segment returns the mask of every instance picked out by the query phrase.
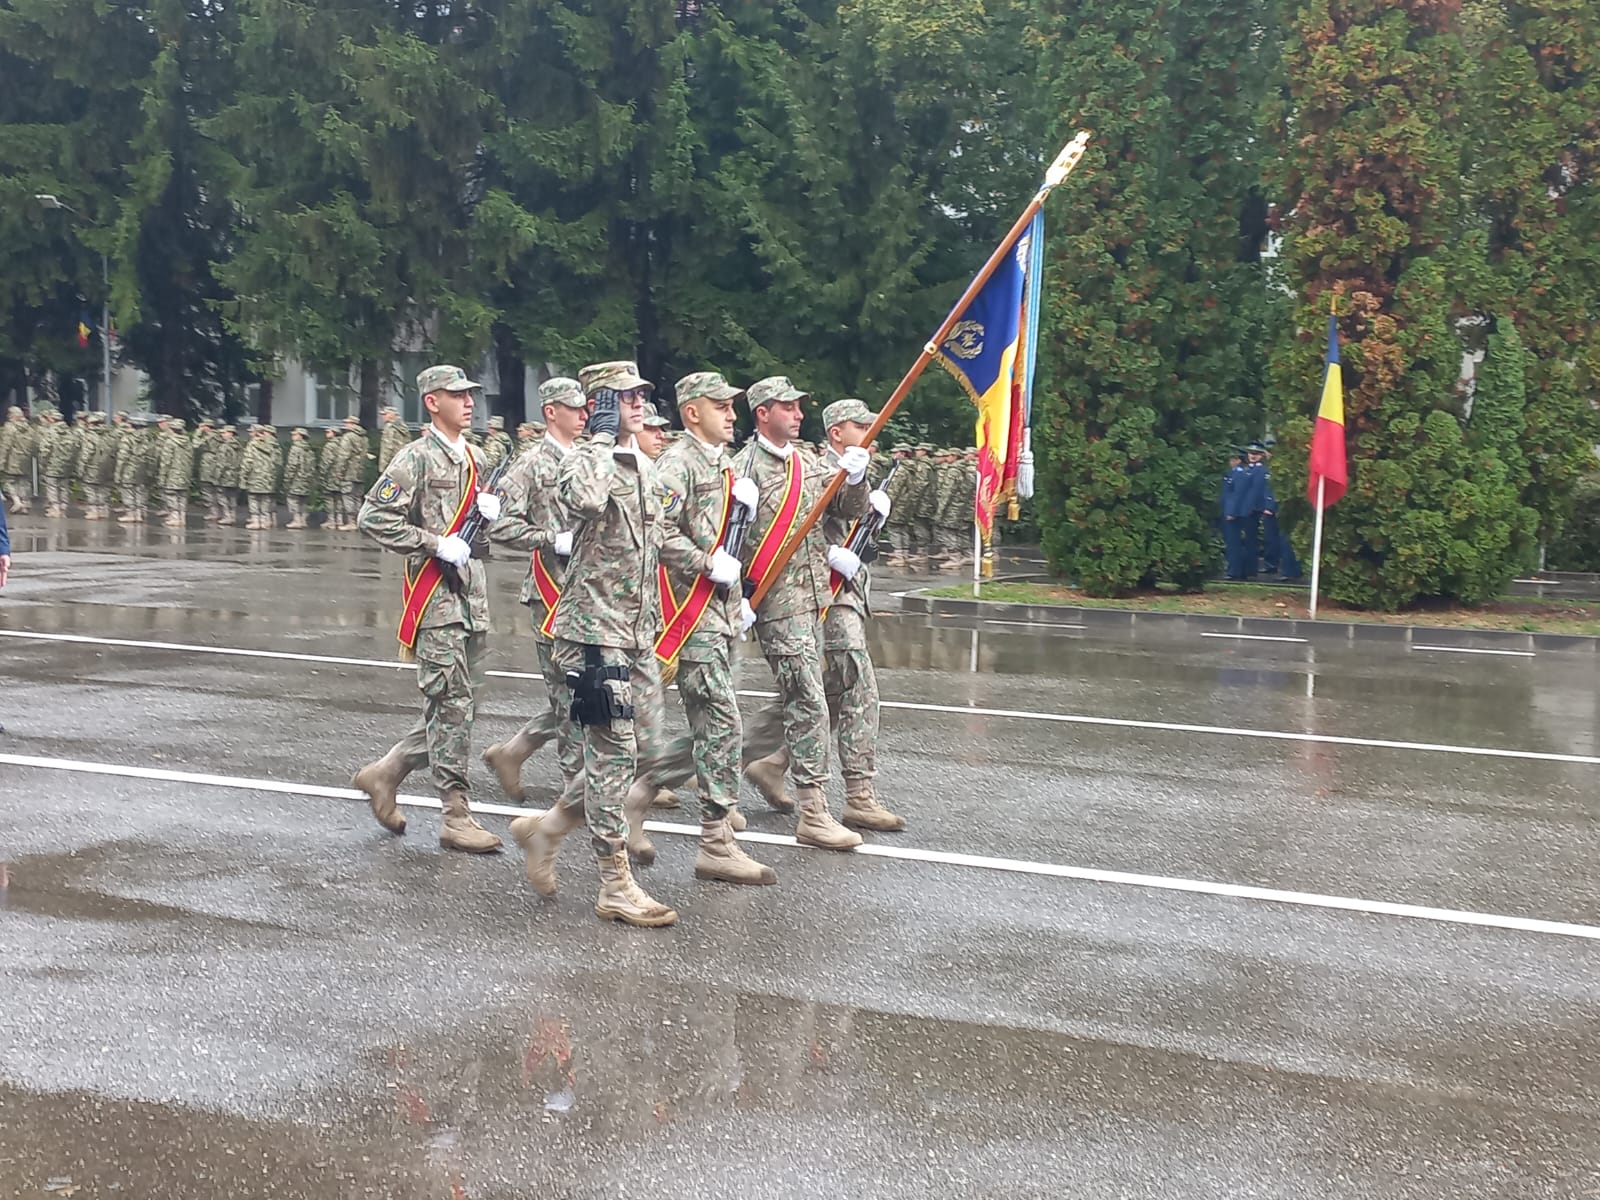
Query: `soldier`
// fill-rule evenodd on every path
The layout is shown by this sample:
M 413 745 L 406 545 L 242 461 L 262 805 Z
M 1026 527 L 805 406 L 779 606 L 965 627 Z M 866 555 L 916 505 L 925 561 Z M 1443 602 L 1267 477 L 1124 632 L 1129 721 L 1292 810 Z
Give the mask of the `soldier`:
M 661 415 L 657 406 L 647 404 L 644 426 L 637 437 L 640 448 L 651 461 L 659 459 L 669 442 L 671 423 L 667 418 Z
M 53 406 L 41 405 L 40 409 L 43 425 L 38 438 L 36 452 L 44 496 L 46 517 L 65 517 L 72 462 L 75 452 L 75 439 L 71 428 L 62 422 L 60 413 Z
M 0 426 L 0 486 L 3 490 L 5 501 L 14 515 L 27 515 L 31 506 L 32 482 L 30 472 L 36 437 L 21 408 L 14 406 L 9 409 L 4 426 Z
M 398 451 L 412 440 L 411 432 L 395 407 L 387 404 L 380 411 L 382 426 L 377 462 L 379 474 L 383 472 Z
M 830 567 L 850 579 L 860 567 L 859 560 L 845 548 L 826 543 L 820 526 L 814 527 L 756 607 L 755 631 L 762 650 L 776 678 L 782 710 L 781 744 L 786 743 L 798 795 L 797 841 L 827 849 L 849 850 L 862 843 L 860 835 L 840 825 L 831 815 L 823 789 L 827 781 L 828 731 L 821 636 L 821 614 L 828 604 Z M 758 435 L 735 457 L 734 474 L 753 478 L 760 492 L 760 508 L 742 552 L 746 571 L 757 589 L 765 582 L 776 552 L 819 498 L 832 471 L 823 462 L 794 443 L 801 424 L 801 404 L 809 397 L 783 377 L 772 377 L 755 383 L 748 392 Z M 850 522 L 864 515 L 868 507 L 866 475 L 871 456 L 858 446 L 844 449 L 837 465 L 847 478 L 827 510 L 829 515 Z M 781 773 L 774 781 L 771 765 L 779 746 L 758 741 L 745 752 L 756 759 L 746 771 L 774 808 L 787 811 Z
M 290 516 L 286 529 L 307 529 L 309 497 L 316 484 L 316 463 L 314 453 L 307 439 L 307 431 L 303 428 L 294 428 L 291 433 L 291 443 L 284 470 L 283 484 Z
M 204 519 L 211 523 L 218 523 L 222 515 L 224 501 L 219 479 L 222 462 L 227 453 L 222 433 L 218 431 L 206 437 L 198 453 L 196 472 L 200 490 L 200 496 L 204 509 Z
M 504 418 L 496 414 L 488 419 L 488 433 L 484 440 L 486 460 L 491 471 L 513 452 L 513 444 L 511 438 L 504 432 Z
M 124 524 L 137 524 L 145 522 L 147 476 L 146 467 L 147 451 L 149 443 L 145 419 L 130 419 L 118 447 L 115 471 L 115 480 L 124 513 L 117 521 Z
M 165 515 L 164 526 L 168 528 L 181 528 L 185 525 L 188 494 L 192 472 L 193 454 L 191 443 L 185 432 L 185 421 L 175 417 L 168 420 L 166 433 L 160 445 L 157 472 L 157 485 L 161 492 Z
M 321 448 L 318 466 L 319 489 L 323 497 L 324 515 L 324 530 L 337 530 L 341 528 L 341 512 L 343 492 L 342 477 L 342 458 L 349 446 L 341 440 L 339 429 L 330 426 L 324 429 L 325 440 Z
M 492 540 L 530 554 L 529 568 L 519 598 L 530 610 L 537 660 L 548 704 L 508 741 L 490 746 L 482 757 L 495 773 L 506 796 L 518 804 L 526 802 L 520 778 L 521 765 L 551 738 L 556 738 L 564 788 L 572 788 L 583 766 L 581 731 L 569 717 L 572 700 L 563 672 L 554 665 L 549 620 L 561 593 L 566 557 L 572 552 L 572 524 L 556 493 L 561 464 L 572 449 L 587 422 L 587 399 L 578 380 L 557 377 L 540 384 L 539 394 L 547 424 L 546 437 L 522 454 L 502 478 L 504 513 L 490 530 Z M 581 803 L 581 793 L 575 793 L 571 801 Z
M 275 426 L 258 424 L 252 427 L 250 438 L 241 456 L 240 481 L 242 489 L 246 492 L 249 516 L 245 528 L 251 530 L 265 530 L 275 527 L 275 498 L 281 460 L 281 451 L 277 441 Z
M 91 520 L 110 519 L 110 492 L 115 479 L 115 436 L 105 425 L 104 413 L 95 412 L 89 415 L 87 432 L 80 447 L 79 468 L 85 495 L 85 518 Z
M 584 764 L 580 787 L 569 788 L 546 814 L 516 818 L 511 832 L 525 852 L 527 877 L 544 896 L 555 891 L 554 857 L 564 836 L 587 821 L 601 879 L 596 916 L 646 928 L 674 924 L 677 913 L 651 898 L 634 882 L 628 860 L 629 824 L 623 801 L 639 771 L 634 711 L 644 691 L 661 690 L 653 652 L 661 621 L 657 568 L 663 529 L 660 502 L 635 436 L 643 426 L 649 386 L 632 362 L 610 362 L 585 366 L 578 377 L 593 404 L 588 426 L 591 437 L 564 457 L 558 480 L 558 496 L 574 522 L 573 546 L 562 593 L 552 621 L 554 666 L 575 676 L 575 707 L 582 710 Z M 737 563 L 724 553 L 718 581 L 738 583 Z
M 901 503 L 913 478 L 911 466 L 912 458 L 911 446 L 903 444 L 894 448 L 891 455 L 891 464 L 898 463 L 900 468 L 895 471 L 887 490 L 887 496 L 891 503 L 891 515 L 887 529 L 891 542 L 891 547 L 885 558 L 886 565 L 900 567 L 909 565 L 910 524 L 902 512 Z
M 701 835 L 695 866 L 696 877 L 742 884 L 773 884 L 776 872 L 748 856 L 734 837 L 732 819 L 739 799 L 742 731 L 734 673 L 734 643 L 756 620 L 739 587 L 716 587 L 709 576 L 714 557 L 720 554 L 736 505 L 753 518 L 759 506 L 758 486 L 749 478 L 733 478 L 725 449 L 734 435 L 736 401 L 745 394 L 714 372 L 698 372 L 679 380 L 675 391 L 686 435 L 665 450 L 655 468 L 666 527 L 687 541 L 694 552 L 691 569 L 669 564 L 668 580 L 677 611 L 663 614 L 663 634 L 657 645 L 658 657 L 679 663 L 677 681 L 691 733 L 693 763 L 701 807 Z
M 518 425 L 516 433 L 517 439 L 517 452 L 521 454 L 535 447 L 547 428 L 542 424 L 536 424 L 532 422 L 523 422 Z
M 975 515 L 976 467 L 964 461 L 959 450 L 947 448 L 939 451 L 933 522 L 934 539 L 930 554 L 930 570 L 957 571 L 970 562 Z
M 340 436 L 340 521 L 337 527 L 342 531 L 354 531 L 358 528 L 357 519 L 365 487 L 365 474 L 368 461 L 372 459 L 369 439 L 357 416 L 348 416 L 343 421 L 344 431 Z
M 239 500 L 239 479 L 244 446 L 237 436 L 237 426 L 229 424 L 222 427 L 219 433 L 215 452 L 218 458 L 217 477 L 220 505 L 219 527 L 236 525 Z
M 367 494 L 358 515 L 358 528 L 384 549 L 406 556 L 404 603 L 399 637 L 405 654 L 415 656 L 423 712 L 417 723 L 381 758 L 359 769 L 351 784 L 369 795 L 372 814 L 384 828 L 401 835 L 407 826 L 396 805 L 396 791 L 410 772 L 430 763 L 442 803 L 440 846 L 472 853 L 499 851 L 502 839 L 479 826 L 470 813 L 468 770 L 471 732 L 490 623 L 486 570 L 460 532 L 475 510 L 491 523 L 501 515 L 501 501 L 482 490 L 484 459 L 462 436 L 470 425 L 477 385 L 459 367 L 437 364 L 416 377 L 422 403 L 432 420 L 421 438 L 402 447 Z M 440 577 L 445 568 L 457 573 L 459 592 Z

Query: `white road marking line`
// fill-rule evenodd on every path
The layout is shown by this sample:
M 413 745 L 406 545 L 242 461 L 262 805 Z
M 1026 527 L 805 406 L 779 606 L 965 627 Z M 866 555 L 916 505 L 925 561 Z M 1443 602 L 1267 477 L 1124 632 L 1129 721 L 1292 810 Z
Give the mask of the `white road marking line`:
M 1055 723 L 1318 744 L 1439 753 L 1592 766 L 1600 765 L 1600 756 L 1396 740 L 1304 732 L 1270 730 L 1046 712 L 884 700 L 879 703 L 883 709 L 1051 722 Z M 414 665 L 381 660 L 343 659 L 320 656 L 170 643 L 106 639 L 85 636 L 0 630 L 0 637 L 104 644 L 307 661 L 411 669 Z M 776 692 L 740 689 L 738 695 L 749 698 L 774 699 Z M 523 679 L 541 679 L 539 674 L 511 672 L 488 672 L 494 676 Z
M 1306 643 L 1309 639 L 1298 637 L 1263 635 L 1256 635 L 1241 633 L 1217 632 L 1203 632 L 1199 635 L 1204 638 L 1216 638 L 1246 640 L 1287 643 Z
M 1028 621 L 984 618 L 982 622 L 987 624 L 1017 626 L 1032 628 L 1061 629 L 1086 629 L 1085 625 L 1079 624 L 1043 621 Z
M 1426 651 L 1508 656 L 1531 658 L 1536 657 L 1536 652 L 1529 651 L 1473 648 L 1417 644 L 1413 644 L 1410 648 L 1414 651 Z
M 1220 882 L 1088 868 L 874 843 L 856 848 L 854 855 L 1160 890 L 1431 921 L 1600 941 L 1600 926 L 1286 890 Z M 115 764 L 0 753 L 0 763 L 21 767 L 181 783 L 349 801 L 364 801 L 366 794 L 347 788 Z M 804 849 L 791 836 L 746 831 L 737 837 L 747 842 Z M 699 837 L 700 826 L 647 820 L 644 827 L 650 832 Z M 514 817 L 542 810 L 475 802 L 474 813 Z M 438 810 L 441 802 L 429 797 L 401 795 L 398 803 L 408 807 Z

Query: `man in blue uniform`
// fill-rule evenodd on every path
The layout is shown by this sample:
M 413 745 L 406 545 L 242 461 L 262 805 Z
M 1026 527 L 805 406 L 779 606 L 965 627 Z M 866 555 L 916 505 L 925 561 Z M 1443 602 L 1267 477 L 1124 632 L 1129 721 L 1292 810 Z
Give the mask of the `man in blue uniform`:
M 1220 502 L 1222 527 L 1225 552 L 1225 575 L 1230 581 L 1242 578 L 1244 556 L 1242 539 L 1241 506 L 1245 484 L 1245 471 L 1242 465 L 1242 455 L 1236 451 L 1230 455 L 1228 468 L 1223 475 Z

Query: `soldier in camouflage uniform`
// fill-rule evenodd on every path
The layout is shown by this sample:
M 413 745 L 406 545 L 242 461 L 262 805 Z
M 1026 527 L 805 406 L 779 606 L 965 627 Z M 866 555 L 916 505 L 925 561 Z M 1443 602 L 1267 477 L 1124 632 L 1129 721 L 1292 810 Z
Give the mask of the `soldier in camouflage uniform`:
M 318 466 L 319 489 L 323 498 L 324 516 L 323 530 L 336 530 L 340 528 L 340 510 L 342 502 L 342 456 L 349 447 L 340 439 L 340 430 L 327 426 L 324 430 L 324 441 L 320 450 Z
M 643 424 L 649 386 L 631 362 L 608 362 L 584 367 L 579 377 L 592 404 L 588 439 L 565 456 L 557 481 L 559 499 L 574 521 L 572 553 L 552 626 L 554 666 L 564 672 L 604 672 L 600 687 L 625 711 L 634 708 L 644 690 L 661 687 L 653 650 L 662 620 L 656 575 L 663 529 L 660 502 L 634 437 Z M 528 878 L 542 895 L 555 891 L 554 859 L 562 839 L 586 821 L 599 864 L 601 884 L 596 915 L 637 926 L 658 927 L 676 922 L 676 912 L 649 897 L 633 880 L 628 857 L 629 827 L 623 801 L 639 771 L 635 722 L 632 715 L 582 727 L 584 758 L 580 808 L 569 788 L 547 814 L 517 818 L 511 832 L 526 853 Z
M 82 469 L 83 458 L 89 439 L 89 411 L 81 407 L 75 414 L 69 428 L 71 442 L 66 499 L 70 502 L 73 482 L 79 483 L 81 491 L 84 480 Z
M 27 515 L 31 506 L 32 481 L 30 473 L 36 437 L 21 408 L 14 406 L 8 410 L 6 422 L 0 429 L 0 483 L 7 506 L 16 515 Z
M 240 469 L 240 483 L 247 496 L 248 516 L 245 528 L 251 530 L 274 529 L 276 517 L 276 492 L 281 464 L 281 451 L 274 426 L 258 424 L 252 427 L 250 437 L 241 456 Z
M 520 775 L 523 762 L 554 737 L 565 790 L 573 788 L 584 764 L 581 731 L 570 719 L 571 693 L 553 661 L 553 638 L 542 631 L 550 611 L 535 575 L 533 556 L 537 556 L 543 583 L 559 592 L 572 546 L 572 521 L 558 500 L 557 485 L 561 466 L 587 423 L 587 399 L 578 380 L 556 377 L 540 385 L 539 395 L 547 421 L 547 436 L 522 453 L 501 479 L 504 512 L 490 530 L 492 540 L 531 555 L 519 598 L 530 610 L 537 661 L 548 703 L 510 739 L 488 747 L 483 756 L 508 798 L 519 804 L 526 802 Z M 568 803 L 581 804 L 581 792 L 572 792 Z
M 931 569 L 947 571 L 958 570 L 971 562 L 976 488 L 975 462 L 969 463 L 963 459 L 960 451 L 950 447 L 940 453 L 937 471 L 938 483 L 934 521 L 934 542 L 931 552 Z
M 488 418 L 488 433 L 484 440 L 484 448 L 488 464 L 491 471 L 502 461 L 514 452 L 512 440 L 504 431 L 504 418 L 498 415 Z
M 75 452 L 75 438 L 71 429 L 63 423 L 59 411 L 52 406 L 41 406 L 42 427 L 38 438 L 36 453 L 44 496 L 46 517 L 65 517 L 72 462 Z
M 85 519 L 102 520 L 110 518 L 110 494 L 115 476 L 116 437 L 105 425 L 104 415 L 98 411 L 89 415 L 87 430 L 80 444 L 79 470 L 85 497 Z
M 169 418 L 167 430 L 160 444 L 156 481 L 162 496 L 165 528 L 182 528 L 185 523 L 188 494 L 192 473 L 193 453 L 191 442 L 185 432 L 185 422 L 180 418 Z
M 693 767 L 699 790 L 701 833 L 695 868 L 696 877 L 743 884 L 773 884 L 776 872 L 748 856 L 733 836 L 740 788 L 742 725 L 735 684 L 735 638 L 746 634 L 756 618 L 737 586 L 727 586 L 712 593 L 701 618 L 679 648 L 677 684 L 689 724 Z M 656 465 L 657 486 L 668 531 L 689 543 L 694 555 L 685 565 L 682 555 L 666 554 L 671 592 L 682 601 L 691 596 L 702 575 L 710 579 L 716 555 L 730 558 L 721 541 L 738 505 L 753 518 L 759 506 L 758 486 L 748 478 L 733 479 L 725 448 L 734 437 L 734 403 L 745 394 L 714 372 L 699 372 L 679 380 L 675 391 L 686 434 L 664 450 Z
M 384 406 L 380 411 L 382 426 L 377 462 L 379 474 L 385 471 L 397 452 L 412 440 L 411 432 L 394 406 Z
M 433 558 L 456 569 L 463 585 L 459 595 L 440 581 L 420 614 L 414 648 L 423 713 L 416 723 L 382 758 L 362 767 L 352 779 L 353 786 L 368 793 L 373 816 L 390 832 L 403 833 L 407 824 L 396 806 L 396 791 L 409 773 L 430 763 L 442 803 L 440 846 L 472 853 L 499 851 L 502 839 L 479 826 L 470 813 L 468 767 L 476 695 L 483 682 L 483 663 L 490 623 L 486 570 L 466 540 L 448 531 L 458 511 L 473 503 L 491 524 L 502 512 L 499 498 L 488 492 L 467 495 L 475 463 L 479 488 L 486 477 L 482 456 L 462 437 L 471 420 L 476 384 L 458 367 L 438 364 L 419 373 L 416 384 L 432 421 L 421 438 L 402 447 L 366 496 L 358 515 L 359 529 L 384 549 L 406 556 L 407 579 L 418 579 Z
M 546 427 L 543 423 L 523 422 L 518 425 L 516 433 L 517 439 L 517 453 L 522 453 L 534 447 L 546 431 Z
M 340 497 L 338 530 L 353 531 L 358 528 L 358 511 L 361 505 L 367 464 L 372 457 L 369 439 L 358 418 L 350 415 L 343 420 L 344 431 L 340 436 L 339 479 Z
M 316 463 L 314 453 L 307 439 L 307 431 L 303 428 L 295 428 L 291 433 L 291 443 L 284 469 L 283 482 L 290 518 L 286 525 L 287 529 L 307 529 L 309 498 L 316 485 Z
M 755 632 L 776 679 L 782 708 L 782 742 L 786 744 L 798 795 L 797 842 L 843 851 L 861 844 L 860 835 L 841 826 L 831 815 L 824 792 L 828 771 L 828 727 L 821 640 L 821 615 L 829 600 L 829 568 L 845 570 L 848 551 L 825 542 L 820 525 L 814 527 L 756 607 Z M 794 442 L 801 425 L 801 403 L 808 397 L 783 377 L 771 377 L 751 386 L 748 394 L 758 434 L 735 458 L 734 475 L 751 477 L 760 491 L 760 508 L 742 550 L 747 572 L 784 499 L 791 455 L 799 455 L 802 494 L 791 532 L 815 505 L 834 470 Z M 866 476 L 871 456 L 857 446 L 844 451 L 839 463 L 846 476 L 826 514 L 850 522 L 863 516 L 868 506 Z M 746 771 L 774 807 L 785 810 L 781 771 L 774 781 L 770 766 L 779 746 L 747 742 L 746 756 L 755 760 Z
M 903 514 L 902 504 L 912 477 L 912 451 L 909 445 L 896 446 L 892 453 L 892 462 L 899 465 L 885 491 L 891 504 L 891 514 L 886 530 L 891 547 L 885 556 L 885 562 L 887 566 L 902 567 L 909 564 L 910 523 Z
M 224 506 L 224 499 L 219 480 L 220 471 L 226 452 L 223 434 L 219 430 L 208 437 L 199 452 L 196 472 L 205 520 L 216 524 L 221 518 Z
M 150 437 L 144 418 L 130 422 L 118 447 L 115 474 L 116 485 L 124 513 L 117 521 L 124 524 L 140 524 L 145 522 L 146 516 L 148 479 L 147 466 Z
M 221 526 L 234 526 L 237 521 L 240 487 L 239 483 L 242 460 L 245 444 L 238 437 L 237 426 L 226 425 L 220 430 L 215 452 L 218 459 L 216 475 L 220 501 L 220 514 L 217 524 Z

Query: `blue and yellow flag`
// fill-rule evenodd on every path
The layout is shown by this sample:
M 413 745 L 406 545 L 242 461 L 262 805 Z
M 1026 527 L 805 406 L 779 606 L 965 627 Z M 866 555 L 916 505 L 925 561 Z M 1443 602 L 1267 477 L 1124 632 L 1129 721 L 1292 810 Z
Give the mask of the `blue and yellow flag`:
M 996 504 L 1003 494 L 1012 443 L 1012 420 L 1018 382 L 1016 369 L 1025 284 L 1025 270 L 1030 250 L 1029 239 L 1020 239 L 961 315 L 937 350 L 937 359 L 977 404 L 976 445 L 978 452 L 978 481 L 975 517 L 987 542 L 991 534 Z

